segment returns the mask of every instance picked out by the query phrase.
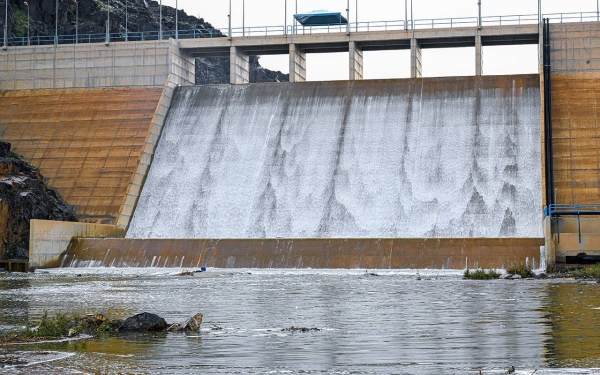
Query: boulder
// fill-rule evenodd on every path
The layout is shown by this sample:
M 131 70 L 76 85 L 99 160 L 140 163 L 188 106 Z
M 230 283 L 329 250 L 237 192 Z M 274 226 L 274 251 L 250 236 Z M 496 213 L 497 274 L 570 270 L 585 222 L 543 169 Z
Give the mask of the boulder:
M 167 329 L 167 324 L 164 318 L 162 318 L 155 314 L 145 312 L 133 316 L 128 318 L 119 326 L 118 330 L 121 332 L 131 332 L 154 331 L 159 331 Z
M 197 314 L 183 322 L 173 324 L 166 330 L 175 332 L 180 331 L 198 331 L 201 325 L 203 317 L 203 313 L 197 313 Z

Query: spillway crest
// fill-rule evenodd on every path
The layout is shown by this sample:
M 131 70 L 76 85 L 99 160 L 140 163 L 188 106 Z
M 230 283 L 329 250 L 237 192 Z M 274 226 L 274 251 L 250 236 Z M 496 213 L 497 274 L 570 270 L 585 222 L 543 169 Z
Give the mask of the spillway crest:
M 541 237 L 542 188 L 539 79 L 537 75 L 481 77 L 431 79 L 185 87 L 177 90 L 152 164 L 127 235 L 131 238 L 293 238 L 316 237 L 334 238 L 425 237 Z

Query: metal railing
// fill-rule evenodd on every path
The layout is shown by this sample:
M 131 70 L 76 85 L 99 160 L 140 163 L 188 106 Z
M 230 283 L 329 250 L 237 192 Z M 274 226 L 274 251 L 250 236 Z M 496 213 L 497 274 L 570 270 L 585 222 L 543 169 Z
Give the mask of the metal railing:
M 231 37 L 269 36 L 274 35 L 332 33 L 349 32 L 364 32 L 420 29 L 471 27 L 478 27 L 478 17 L 459 17 L 457 18 L 420 19 L 406 22 L 402 20 L 357 22 L 346 25 L 311 26 L 306 27 L 294 25 L 286 26 L 267 26 L 236 28 L 231 29 Z M 45 36 L 31 36 L 28 42 L 27 37 L 13 37 L 8 39 L 8 46 L 44 45 L 59 44 L 92 43 L 106 42 L 106 33 L 97 34 L 80 34 L 77 38 L 73 35 Z M 481 26 L 530 25 L 538 23 L 538 14 L 533 14 L 520 15 L 488 16 L 481 18 Z M 600 13 L 594 12 L 578 12 L 574 13 L 557 13 L 545 14 L 544 17 L 555 23 L 600 21 Z M 110 42 L 127 41 L 147 41 L 159 39 L 159 31 L 143 31 L 145 32 L 110 33 Z M 215 38 L 228 36 L 217 29 L 192 29 L 178 31 L 177 39 Z M 162 39 L 176 38 L 175 30 L 163 30 Z
M 552 204 L 547 206 L 544 210 L 544 217 L 561 215 L 570 216 L 577 216 L 596 215 L 600 215 L 600 204 Z

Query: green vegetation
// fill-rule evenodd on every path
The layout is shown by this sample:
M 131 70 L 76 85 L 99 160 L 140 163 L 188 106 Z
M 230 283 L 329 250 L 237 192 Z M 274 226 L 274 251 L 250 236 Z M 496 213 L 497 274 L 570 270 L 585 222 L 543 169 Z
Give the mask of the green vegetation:
M 478 280 L 485 280 L 498 279 L 501 275 L 495 269 L 491 269 L 487 271 L 480 267 L 472 271 L 468 269 L 466 269 L 463 275 L 463 279 Z
M 28 19 L 27 14 L 23 11 L 19 9 L 15 9 L 13 14 L 15 23 L 14 28 L 15 34 L 20 37 L 26 37 L 27 35 L 27 29 Z M 32 22 L 32 20 L 29 21 Z
M 530 278 L 535 277 L 535 273 L 532 271 L 530 267 L 523 263 L 518 263 L 506 269 L 506 272 L 511 275 L 520 275 L 522 279 L 523 278 Z
M 595 264 L 591 266 L 584 268 L 579 268 L 574 270 L 570 270 L 568 273 L 574 277 L 581 278 L 590 278 L 600 280 L 600 264 Z
M 20 332 L 4 334 L 0 334 L 0 343 L 15 342 L 29 342 L 43 340 L 50 340 L 59 339 L 67 337 L 75 337 L 81 334 L 98 335 L 109 335 L 117 332 L 118 328 L 122 322 L 121 320 L 106 321 L 104 322 L 96 320 L 94 316 L 88 316 L 82 317 L 78 315 L 74 314 L 70 316 L 63 313 L 58 313 L 53 317 L 49 317 L 45 310 L 39 325 L 28 323 L 25 328 Z

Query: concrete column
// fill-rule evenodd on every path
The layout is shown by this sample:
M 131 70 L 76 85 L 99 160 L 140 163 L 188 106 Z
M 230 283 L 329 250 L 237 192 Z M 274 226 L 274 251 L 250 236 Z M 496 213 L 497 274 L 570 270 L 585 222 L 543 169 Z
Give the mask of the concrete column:
M 242 51 L 236 47 L 231 46 L 230 49 L 230 84 L 245 84 L 249 83 L 249 56 Z
M 554 240 L 554 236 L 552 232 L 551 217 L 546 217 L 543 224 L 544 226 L 545 248 L 546 266 L 547 272 L 554 272 L 556 265 L 556 245 Z
M 360 48 L 354 41 L 350 41 L 349 44 L 349 80 L 363 80 L 363 52 Z
M 298 45 L 294 44 L 289 44 L 289 82 L 302 82 L 306 81 L 306 54 Z
M 475 56 L 476 60 L 475 64 L 476 68 L 476 76 L 481 76 L 483 71 L 483 64 L 482 45 L 482 41 L 481 36 L 478 29 L 478 32 L 475 38 Z
M 411 41 L 411 78 L 422 78 L 422 56 L 420 44 L 416 38 L 412 38 Z

